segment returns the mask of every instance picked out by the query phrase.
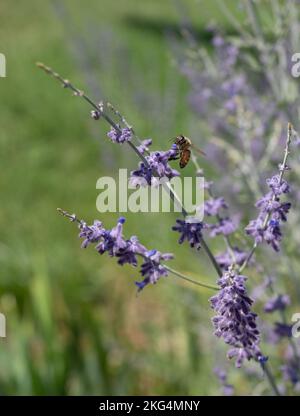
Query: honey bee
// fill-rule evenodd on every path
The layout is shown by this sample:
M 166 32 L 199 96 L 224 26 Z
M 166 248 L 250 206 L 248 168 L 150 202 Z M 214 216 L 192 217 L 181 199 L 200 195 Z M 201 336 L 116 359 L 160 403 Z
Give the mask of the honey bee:
M 200 154 L 205 156 L 205 153 L 194 145 L 190 139 L 182 135 L 179 135 L 175 138 L 174 143 L 177 147 L 178 154 L 174 157 L 170 158 L 170 160 L 175 160 L 179 159 L 179 164 L 180 168 L 184 168 L 188 163 L 190 159 L 191 155 L 191 148 Z

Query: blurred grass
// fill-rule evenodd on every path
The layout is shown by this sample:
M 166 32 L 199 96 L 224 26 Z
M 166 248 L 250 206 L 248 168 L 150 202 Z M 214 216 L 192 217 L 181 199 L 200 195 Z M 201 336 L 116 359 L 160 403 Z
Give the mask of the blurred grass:
M 138 161 L 126 148 L 117 148 L 105 139 L 107 126 L 90 120 L 88 107 L 77 98 L 73 97 L 35 67 L 35 61 L 43 61 L 84 89 L 95 99 L 108 98 L 120 108 L 142 136 L 152 136 L 156 147 L 167 147 L 166 140 L 181 132 L 187 132 L 193 120 L 187 109 L 185 97 L 187 87 L 172 61 L 162 27 L 177 28 L 180 19 L 174 2 L 126 0 L 116 2 L 94 0 L 84 3 L 76 0 L 60 2 L 30 0 L 13 2 L 1 1 L 1 51 L 7 58 L 7 78 L 1 79 L 0 146 L 1 175 L 0 244 L 0 310 L 7 317 L 7 339 L 0 339 L 0 394 L 218 394 L 218 384 L 210 374 L 216 358 L 216 348 L 211 333 L 206 291 L 193 288 L 171 277 L 148 289 L 137 298 L 133 282 L 137 277 L 137 271 L 116 266 L 112 260 L 98 256 L 92 249 L 81 251 L 76 228 L 56 214 L 57 205 L 74 212 L 89 221 L 100 216 L 108 227 L 113 225 L 119 215 L 108 214 L 101 216 L 96 210 L 96 180 L 101 175 L 114 175 L 118 166 L 133 169 Z M 177 248 L 176 237 L 169 230 L 175 219 L 174 215 L 152 214 L 129 215 L 125 228 L 127 235 L 137 234 L 148 247 L 177 253 L 174 266 L 208 281 L 215 281 L 215 274 L 201 254 L 193 254 L 187 247 Z M 205 1 L 205 14 L 197 2 L 189 1 L 184 3 L 191 13 L 199 31 L 211 16 L 224 23 L 222 15 L 216 11 L 215 2 Z

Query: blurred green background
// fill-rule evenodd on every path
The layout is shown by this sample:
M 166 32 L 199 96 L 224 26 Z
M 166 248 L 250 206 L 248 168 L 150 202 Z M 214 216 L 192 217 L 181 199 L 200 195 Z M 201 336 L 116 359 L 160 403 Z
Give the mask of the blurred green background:
M 208 42 L 203 27 L 212 19 L 225 28 L 224 16 L 218 12 L 214 1 L 120 0 L 18 1 L 1 0 L 0 9 L 0 50 L 7 58 L 7 77 L 0 79 L 1 93 L 0 130 L 1 201 L 0 216 L 0 311 L 7 316 L 7 338 L 0 338 L 0 394 L 52 394 L 65 395 L 88 394 L 219 394 L 219 386 L 211 372 L 217 361 L 218 351 L 211 331 L 210 314 L 207 300 L 212 292 L 189 286 L 170 276 L 136 296 L 135 282 L 139 271 L 126 266 L 122 268 L 106 256 L 100 257 L 91 247 L 85 251 L 81 250 L 76 227 L 58 215 L 55 208 L 62 207 L 89 221 L 99 217 L 109 227 L 115 224 L 119 214 L 99 214 L 96 209 L 96 181 L 102 175 L 116 175 L 118 167 L 134 169 L 138 161 L 128 148 L 114 145 L 106 137 L 107 125 L 91 120 L 88 106 L 36 68 L 35 61 L 41 61 L 57 70 L 96 100 L 108 99 L 124 113 L 141 137 L 153 137 L 153 148 L 166 149 L 169 145 L 167 140 L 182 132 L 188 135 L 200 123 L 190 113 L 186 102 L 187 82 L 179 73 L 170 46 L 169 35 L 178 36 L 184 13 L 182 7 L 191 15 L 201 42 Z M 208 282 L 214 283 L 216 276 L 202 253 L 194 253 L 187 247 L 177 247 L 177 234 L 169 232 L 176 214 L 128 214 L 125 226 L 126 236 L 136 234 L 147 247 L 177 254 L 172 266 Z

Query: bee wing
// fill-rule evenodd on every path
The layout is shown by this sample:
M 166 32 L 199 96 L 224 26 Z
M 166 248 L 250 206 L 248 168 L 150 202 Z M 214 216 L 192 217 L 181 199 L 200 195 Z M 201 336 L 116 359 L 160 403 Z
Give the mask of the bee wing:
M 199 154 L 203 156 L 206 156 L 206 153 L 200 149 L 192 143 L 191 146 L 192 149 Z
M 167 142 L 173 142 L 174 143 L 176 139 L 177 138 L 171 138 L 167 140 L 169 141 Z

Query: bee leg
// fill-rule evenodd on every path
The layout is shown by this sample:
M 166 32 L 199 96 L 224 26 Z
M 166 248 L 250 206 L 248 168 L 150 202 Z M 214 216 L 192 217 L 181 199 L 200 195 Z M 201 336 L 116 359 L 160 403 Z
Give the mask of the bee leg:
M 179 156 L 180 155 L 171 157 L 168 159 L 169 161 L 173 160 L 177 160 L 181 157 Z

